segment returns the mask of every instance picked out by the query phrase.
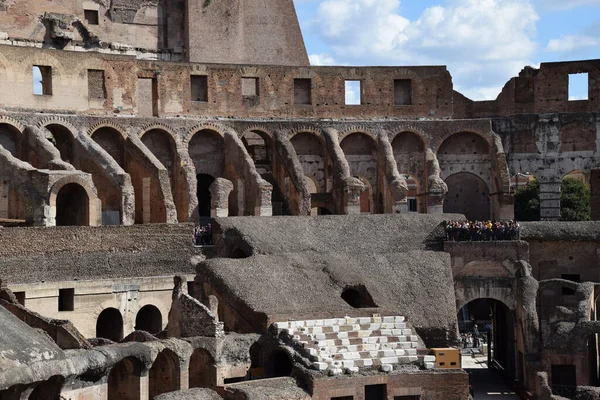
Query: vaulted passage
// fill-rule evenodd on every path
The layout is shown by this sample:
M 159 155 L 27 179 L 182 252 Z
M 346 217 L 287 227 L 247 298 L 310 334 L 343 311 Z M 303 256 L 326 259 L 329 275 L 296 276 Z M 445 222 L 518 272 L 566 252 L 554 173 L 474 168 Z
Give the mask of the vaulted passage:
M 189 371 L 189 387 L 192 388 L 196 387 L 205 388 L 215 388 L 216 378 L 215 363 L 213 358 L 209 352 L 203 349 L 195 349 L 190 360 Z
M 140 381 L 142 369 L 142 366 L 140 361 L 132 357 L 127 357 L 114 365 L 109 374 L 108 379 L 108 400 L 137 400 L 141 399 L 141 392 Z
M 75 183 L 71 183 L 62 187 L 58 193 L 56 203 L 56 226 L 89 226 L 89 198 L 86 191 L 81 185 Z
M 13 156 L 20 159 L 21 157 L 21 133 L 14 127 L 10 125 L 2 123 L 0 126 L 0 145 L 5 149 L 10 152 Z
M 159 309 L 152 305 L 146 305 L 139 310 L 136 317 L 136 321 L 135 330 L 142 330 L 147 332 L 153 334 L 159 333 L 162 329 L 162 315 Z
M 124 167 L 124 141 L 122 135 L 115 129 L 108 127 L 104 127 L 95 131 L 92 135 L 92 139 L 100 145 L 121 167 Z
M 117 342 L 123 339 L 123 321 L 121 313 L 116 308 L 107 308 L 101 312 L 98 318 L 96 326 L 96 337 L 101 338 L 105 338 Z
M 277 350 L 270 355 L 267 362 L 267 367 L 266 372 L 268 377 L 284 377 L 292 375 L 293 365 L 292 360 L 288 354 L 282 350 Z
M 180 389 L 180 372 L 178 358 L 174 353 L 167 349 L 160 352 L 153 364 L 149 372 L 149 398 L 151 399 L 161 394 L 176 391 Z
M 375 197 L 377 190 L 377 148 L 374 140 L 369 136 L 363 133 L 353 133 L 343 139 L 340 145 L 344 153 L 349 165 L 351 174 L 361 180 L 368 187 L 367 194 L 361 195 L 361 213 L 375 213 L 373 205 L 377 203 Z
M 211 204 L 212 198 L 210 190 L 210 185 L 214 182 L 215 178 L 213 176 L 206 174 L 197 174 L 197 188 L 198 208 L 198 212 L 200 217 L 211 217 Z
M 73 156 L 74 158 L 73 147 L 73 135 L 68 129 L 63 126 L 56 124 L 52 124 L 45 127 L 51 134 L 51 140 L 55 147 L 59 150 L 60 154 L 62 160 L 69 163 L 74 163 Z
M 448 192 L 445 198 L 443 208 L 444 213 L 453 213 L 464 214 L 468 220 L 479 220 L 481 221 L 490 219 L 490 206 L 489 189 L 483 180 L 477 176 L 470 173 L 462 172 L 450 176 L 445 181 L 448 186 Z

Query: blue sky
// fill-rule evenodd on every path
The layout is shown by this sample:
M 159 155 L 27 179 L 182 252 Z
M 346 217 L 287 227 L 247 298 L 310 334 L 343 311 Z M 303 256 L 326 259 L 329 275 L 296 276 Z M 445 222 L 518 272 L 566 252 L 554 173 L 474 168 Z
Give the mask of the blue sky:
M 495 99 L 506 82 L 526 65 L 537 67 L 544 62 L 600 58 L 600 0 L 341 0 L 294 0 L 308 53 L 313 65 L 447 65 L 453 79 L 455 89 L 474 100 Z M 572 98 L 583 98 L 588 91 L 581 79 L 573 88 Z

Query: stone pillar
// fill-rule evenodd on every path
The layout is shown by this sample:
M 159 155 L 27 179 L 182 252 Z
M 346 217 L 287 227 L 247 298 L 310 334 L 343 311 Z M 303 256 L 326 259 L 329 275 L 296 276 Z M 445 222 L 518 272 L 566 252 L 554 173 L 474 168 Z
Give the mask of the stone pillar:
M 232 191 L 234 187 L 232 182 L 226 179 L 222 178 L 216 178 L 209 188 L 211 195 L 211 217 L 227 217 L 229 212 L 228 210 L 229 206 L 229 196 Z
M 272 196 L 273 186 L 266 181 L 265 184 L 261 184 L 258 189 L 257 204 L 255 207 L 254 214 L 252 215 L 259 216 L 272 216 L 273 214 L 272 201 L 271 203 Z
M 600 220 L 600 169 L 595 169 L 590 171 L 590 176 L 591 198 L 591 220 Z
M 540 219 L 543 221 L 556 221 L 560 219 L 561 215 L 560 205 L 561 187 L 561 182 L 559 178 L 558 180 L 540 180 Z
M 140 395 L 139 399 L 142 400 L 150 400 L 149 397 L 149 372 L 150 371 L 147 370 L 143 371 L 139 381 L 140 385 L 139 391 L 140 389 Z
M 427 197 L 427 214 L 443 214 L 443 203 L 445 195 L 442 190 L 436 190 L 434 191 L 430 191 Z
M 360 195 L 367 189 L 365 185 L 358 179 L 353 177 L 345 178 L 344 185 L 344 214 L 360 214 Z
M 409 212 L 408 200 L 406 197 L 403 199 L 398 201 L 394 201 L 393 212 L 396 213 L 405 214 Z

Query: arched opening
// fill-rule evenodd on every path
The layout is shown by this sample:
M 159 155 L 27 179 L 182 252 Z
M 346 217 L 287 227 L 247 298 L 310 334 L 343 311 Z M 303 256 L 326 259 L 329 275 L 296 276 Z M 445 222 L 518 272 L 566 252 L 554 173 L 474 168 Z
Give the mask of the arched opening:
M 91 138 L 99 145 L 123 168 L 125 168 L 124 149 L 124 139 L 120 132 L 113 128 L 109 127 L 102 127 L 93 132 Z
M 206 174 L 216 178 L 222 176 L 224 168 L 223 139 L 220 134 L 215 131 L 207 129 L 203 129 L 194 134 L 189 143 L 188 149 L 190 157 L 194 164 L 197 174 Z
M 272 216 L 285 215 L 290 215 L 289 205 L 279 186 L 277 182 L 272 174 L 265 174 L 262 178 L 270 183 L 273 187 L 271 198 L 272 210 Z
M 62 160 L 68 163 L 74 163 L 73 142 L 73 135 L 70 130 L 63 126 L 58 124 L 51 124 L 45 127 L 51 134 L 51 140 L 54 145 L 58 150 L 60 154 Z
M 368 188 L 368 194 L 363 193 L 361 196 L 361 213 L 374 213 L 373 206 L 377 202 L 374 196 L 377 192 L 377 148 L 374 139 L 363 133 L 354 133 L 347 136 L 341 141 L 340 146 L 344 153 L 349 165 L 351 175 L 360 179 Z
M 216 372 L 214 360 L 210 353 L 204 349 L 195 349 L 190 359 L 189 370 L 189 387 L 192 388 L 196 387 L 203 388 L 214 388 L 216 385 Z
M 268 136 L 262 132 L 258 131 L 251 131 L 244 134 L 241 139 L 248 153 L 254 162 L 259 174 L 267 173 L 271 173 L 271 163 L 272 159 L 270 141 Z
M 342 299 L 353 308 L 373 308 L 377 307 L 372 297 L 364 285 L 360 285 L 356 286 L 350 287 L 344 289 L 341 295 Z
M 463 365 L 463 369 L 476 368 L 496 368 L 510 378 L 515 379 L 519 376 L 517 369 L 517 353 L 515 345 L 515 323 L 512 311 L 501 301 L 483 298 L 474 300 L 468 303 L 459 310 L 458 315 L 459 330 L 461 335 L 462 353 L 472 360 L 467 365 Z
M 101 312 L 97 320 L 96 327 L 96 337 L 101 338 L 105 338 L 117 342 L 123 339 L 123 321 L 121 313 L 116 308 L 107 308 Z
M 136 319 L 135 330 L 140 330 L 145 331 L 152 334 L 158 334 L 162 329 L 162 315 L 158 308 L 152 305 L 146 305 L 139 310 L 137 314 Z
M 16 158 L 21 159 L 21 133 L 18 129 L 11 125 L 4 123 L 0 123 L 0 144 L 4 149 L 8 151 Z
M 35 388 L 31 393 L 28 398 L 30 400 L 60 400 L 61 396 L 60 396 L 62 387 L 65 379 L 61 376 L 53 376 L 48 380 L 39 384 Z
M 250 256 L 245 251 L 239 248 L 235 249 L 237 250 L 234 250 L 231 256 L 231 258 L 238 259 L 242 259 L 247 258 Z
M 464 214 L 468 220 L 475 220 L 484 221 L 490 219 L 490 203 L 489 190 L 487 184 L 478 176 L 470 173 L 463 172 L 448 176 L 445 181 L 448 186 L 448 191 L 444 200 L 443 209 L 443 213 L 451 213 Z
M 418 204 L 419 197 L 421 192 L 418 182 L 425 179 L 424 173 L 426 160 L 425 159 L 424 143 L 420 136 L 411 132 L 402 132 L 395 136 L 392 142 L 393 151 L 398 170 L 405 178 L 407 182 L 409 190 L 407 194 L 408 200 L 408 212 L 418 212 L 426 206 Z
M 402 174 L 406 181 L 408 189 L 407 196 L 407 204 L 408 212 L 420 212 L 422 206 L 419 204 L 420 188 L 419 182 L 414 175 L 407 174 Z
M 315 194 L 319 192 L 317 185 L 313 178 L 308 176 L 305 176 L 305 181 L 307 185 L 308 191 L 311 195 Z M 318 215 L 318 208 L 316 207 L 312 207 L 310 216 L 314 216 Z
M 120 361 L 112 367 L 108 377 L 108 400 L 137 400 L 141 399 L 141 392 L 140 381 L 142 370 L 142 365 L 140 361 L 133 357 L 127 357 Z
M 268 377 L 272 378 L 281 377 L 286 377 L 291 376 L 293 369 L 293 364 L 292 360 L 290 356 L 286 351 L 282 350 L 277 350 L 270 354 L 267 363 L 267 368 L 266 372 Z
M 304 175 L 314 180 L 317 189 L 321 189 L 322 192 L 326 192 L 326 178 L 328 175 L 328 169 L 326 161 L 324 144 L 318 136 L 312 133 L 306 132 L 302 132 L 293 136 L 290 141 L 296 152 L 299 161 L 304 171 Z
M 210 188 L 215 179 L 213 176 L 206 174 L 197 174 L 197 188 L 198 210 L 199 216 L 202 218 L 211 217 L 211 203 L 212 199 L 211 195 Z
M 180 369 L 177 355 L 167 349 L 165 349 L 159 353 L 149 372 L 149 398 L 151 399 L 163 393 L 173 392 L 180 389 Z
M 56 226 L 89 226 L 89 198 L 85 189 L 80 185 L 76 183 L 69 183 L 61 188 L 57 194 L 56 203 Z

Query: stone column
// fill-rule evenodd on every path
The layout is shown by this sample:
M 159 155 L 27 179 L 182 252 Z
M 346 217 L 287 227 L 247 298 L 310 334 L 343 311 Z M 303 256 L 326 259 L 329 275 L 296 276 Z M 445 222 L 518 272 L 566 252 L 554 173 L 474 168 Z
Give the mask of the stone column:
M 540 219 L 543 221 L 556 221 L 560 219 L 561 215 L 560 205 L 561 187 L 561 183 L 560 179 L 544 180 L 540 180 Z
M 229 204 L 229 196 L 232 191 L 234 187 L 232 182 L 226 179 L 222 178 L 218 178 L 210 185 L 209 190 L 211 194 L 211 217 L 227 217 L 229 212 L 228 210 Z
M 445 195 L 444 191 L 438 190 L 430 190 L 427 197 L 427 214 L 443 214 L 443 203 Z
M 344 214 L 360 214 L 360 195 L 367 189 L 365 185 L 358 179 L 353 177 L 345 178 L 344 185 Z

